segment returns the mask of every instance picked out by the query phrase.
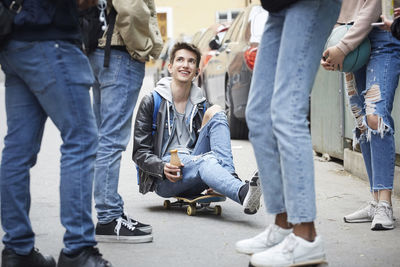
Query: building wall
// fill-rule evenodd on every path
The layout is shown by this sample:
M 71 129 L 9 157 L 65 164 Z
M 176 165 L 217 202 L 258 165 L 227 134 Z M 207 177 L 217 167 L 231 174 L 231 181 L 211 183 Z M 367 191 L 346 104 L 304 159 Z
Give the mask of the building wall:
M 239 10 L 254 2 L 259 2 L 259 0 L 179 0 L 155 0 L 156 7 L 158 15 L 160 29 L 163 35 L 164 39 L 171 38 L 175 39 L 186 35 L 193 36 L 196 32 L 202 28 L 207 28 L 216 22 L 216 16 L 217 12 L 222 12 L 232 10 Z

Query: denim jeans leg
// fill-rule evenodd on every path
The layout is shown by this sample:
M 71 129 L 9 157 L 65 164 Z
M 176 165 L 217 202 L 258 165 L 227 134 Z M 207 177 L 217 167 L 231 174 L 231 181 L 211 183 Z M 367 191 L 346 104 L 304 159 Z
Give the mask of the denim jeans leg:
M 235 171 L 231 146 L 229 124 L 228 125 L 226 114 L 223 112 L 218 112 L 204 125 L 200 132 L 200 134 L 194 149 L 193 150 L 192 155 L 198 155 L 213 151 L 218 158 L 221 162 L 221 166 L 227 169 L 230 173 L 234 173 Z
M 248 100 L 246 111 L 246 119 L 249 130 L 249 139 L 252 144 L 256 158 L 264 199 L 264 203 L 267 211 L 273 214 L 277 214 L 286 211 L 283 190 L 282 177 L 280 165 L 280 157 L 276 139 L 272 132 L 271 105 L 271 101 L 274 88 L 276 71 L 275 67 L 277 63 L 283 23 L 284 17 L 275 13 L 271 13 L 265 26 L 261 41 L 259 45 Z
M 0 170 L 1 206 L 1 220 L 3 229 L 5 233 L 3 241 L 6 247 L 14 250 L 19 254 L 25 255 L 29 253 L 34 246 L 34 235 L 29 217 L 30 201 L 30 178 L 29 169 L 35 165 L 43 134 L 44 126 L 47 117 L 34 95 L 29 89 L 21 78 L 11 70 L 6 61 L 7 58 L 0 55 L 0 63 L 6 75 L 5 93 L 7 122 L 7 134 L 5 137 Z
M 76 45 L 63 41 L 26 42 L 10 41 L 3 54 L 10 66 L 13 66 L 15 73 L 27 84 L 45 113 L 49 116 L 60 131 L 63 142 L 61 149 L 61 179 L 60 183 L 61 221 L 66 229 L 64 237 L 64 252 L 69 253 L 76 251 L 84 247 L 95 245 L 94 230 L 91 214 L 92 187 L 95 155 L 97 148 L 97 133 L 92 110 L 90 104 L 89 88 L 93 82 L 93 75 L 88 60 Z
M 130 138 L 132 115 L 144 77 L 145 67 L 144 63 L 132 59 L 128 53 L 123 51 L 113 49 L 111 52 L 110 63 L 108 68 L 103 67 L 104 59 L 104 50 L 98 49 L 89 57 L 96 77 L 96 81 L 93 87 L 93 97 L 94 95 L 93 107 L 99 129 L 99 147 L 96 158 L 95 172 L 94 195 L 98 219 L 100 223 L 107 223 L 119 217 L 123 212 L 123 201 L 118 192 L 118 187 L 121 157 L 122 152 L 126 150 Z
M 363 94 L 365 102 L 365 112 L 367 116 L 373 114 L 378 117 L 378 124 L 377 129 L 372 129 L 369 125 L 366 133 L 370 148 L 372 176 L 371 190 L 392 189 L 393 185 L 395 160 L 394 122 L 391 116 L 393 105 L 395 91 L 398 85 L 400 70 L 400 61 L 397 56 L 400 52 L 400 41 L 396 39 L 388 32 L 378 29 L 373 29 L 369 35 L 371 43 L 371 55 L 367 66 L 366 79 L 366 87 Z M 363 121 L 367 126 L 367 118 Z
M 183 179 L 174 183 L 171 182 L 167 179 L 157 182 L 156 193 L 163 197 L 170 197 L 178 195 L 185 196 L 195 195 L 200 193 L 209 187 L 237 202 L 240 203 L 238 194 L 240 189 L 245 183 L 233 177 L 221 164 L 221 162 L 213 152 L 207 153 L 195 156 L 184 154 L 179 154 L 181 161 L 184 165 L 182 172 Z M 163 161 L 168 162 L 170 158 L 169 154 L 163 158 Z
M 340 1 L 329 0 L 321 1 L 298 1 L 289 8 L 277 13 L 270 13 L 258 52 L 248 105 L 247 117 L 249 125 L 250 136 L 255 152 L 263 185 L 264 195 L 268 211 L 274 214 L 287 211 L 289 223 L 297 223 L 314 221 L 316 212 L 315 203 L 314 180 L 312 149 L 307 119 L 309 94 L 313 84 L 323 46 L 336 20 L 340 7 Z M 268 98 L 270 103 L 265 108 Z M 276 68 L 276 72 L 270 69 Z

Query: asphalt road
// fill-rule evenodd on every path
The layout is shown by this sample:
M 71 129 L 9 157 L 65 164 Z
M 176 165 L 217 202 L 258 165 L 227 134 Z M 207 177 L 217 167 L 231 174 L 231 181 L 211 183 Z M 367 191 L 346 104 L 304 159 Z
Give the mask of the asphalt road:
M 116 266 L 166 267 L 247 266 L 249 257 L 235 252 L 234 245 L 236 241 L 255 235 L 264 230 L 265 226 L 273 221 L 273 217 L 265 213 L 264 207 L 254 216 L 245 215 L 239 205 L 230 200 L 222 203 L 222 217 L 209 214 L 200 214 L 194 217 L 187 216 L 184 210 L 165 210 L 162 205 L 164 200 L 154 194 L 141 195 L 136 184 L 136 170 L 131 160 L 132 142 L 122 157 L 119 192 L 124 198 L 126 211 L 136 219 L 153 225 L 154 242 L 145 244 L 99 244 L 100 252 Z M 363 181 L 345 172 L 340 162 L 326 162 L 316 156 L 315 162 L 318 217 L 316 221 L 317 231 L 324 239 L 329 266 L 400 266 L 400 222 L 396 222 L 396 230 L 381 232 L 372 232 L 369 224 L 343 224 L 343 216 L 364 205 L 369 199 L 368 185 Z M 46 127 L 37 163 L 31 170 L 31 190 L 32 200 L 30 216 L 36 236 L 36 245 L 40 250 L 57 258 L 62 246 L 62 237 L 64 232 L 59 219 L 59 167 L 61 139 L 57 130 L 49 120 Z M 237 172 L 242 179 L 247 179 L 256 167 L 251 144 L 247 141 L 233 140 L 232 145 Z M 4 89 L 4 77 L 0 73 L 0 149 L 3 149 L 3 139 L 6 132 Z M 149 72 L 144 81 L 142 95 L 153 88 L 153 79 Z M 394 199 L 395 215 L 400 216 L 400 200 Z M 95 211 L 93 217 L 96 223 Z M 4 234 L 0 229 L 0 236 Z M 0 244 L 2 250 L 4 244 Z

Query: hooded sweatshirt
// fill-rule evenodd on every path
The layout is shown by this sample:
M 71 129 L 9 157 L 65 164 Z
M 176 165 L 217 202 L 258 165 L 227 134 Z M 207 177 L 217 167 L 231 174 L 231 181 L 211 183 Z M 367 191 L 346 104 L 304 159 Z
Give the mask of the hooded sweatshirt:
M 193 119 L 198 111 L 198 104 L 202 103 L 206 100 L 201 89 L 193 83 L 190 90 L 190 94 L 186 106 L 184 114 L 179 114 L 176 110 L 173 103 L 173 98 L 171 88 L 172 77 L 165 77 L 158 82 L 155 90 L 167 103 L 167 111 L 166 122 L 167 126 L 166 133 L 164 135 L 162 150 L 162 157 L 172 149 L 178 149 L 179 154 L 180 153 L 190 154 L 197 140 L 196 134 L 193 130 Z

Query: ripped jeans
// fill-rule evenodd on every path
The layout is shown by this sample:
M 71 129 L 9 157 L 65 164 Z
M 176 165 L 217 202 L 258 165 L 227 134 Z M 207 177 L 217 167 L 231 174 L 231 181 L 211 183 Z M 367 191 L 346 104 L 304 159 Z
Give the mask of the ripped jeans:
M 185 196 L 192 196 L 197 195 L 209 187 L 240 204 L 239 195 L 240 188 L 245 184 L 231 174 L 235 172 L 233 161 L 231 147 L 229 126 L 224 112 L 217 112 L 206 124 L 201 130 L 195 146 L 191 154 L 187 154 L 179 153 L 180 160 L 184 165 L 182 172 L 183 179 L 174 183 L 166 179 L 157 181 L 156 189 L 156 193 L 162 197 Z M 170 158 L 170 154 L 166 154 L 163 158 L 163 162 L 169 162 Z
M 361 149 L 369 179 L 371 191 L 376 191 L 384 189 L 393 189 L 395 158 L 394 124 L 391 114 L 394 99 L 395 91 L 398 85 L 400 70 L 400 41 L 396 39 L 388 32 L 375 28 L 368 34 L 371 42 L 371 55 L 368 64 L 353 74 L 354 73 L 346 73 L 346 90 L 350 105 L 356 124 L 353 140 L 353 147 L 359 142 Z M 367 118 L 370 115 L 376 115 L 378 119 L 377 127 L 370 127 Z

